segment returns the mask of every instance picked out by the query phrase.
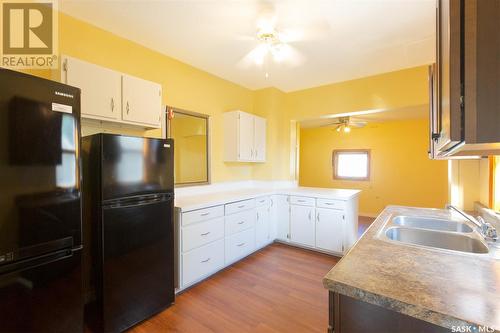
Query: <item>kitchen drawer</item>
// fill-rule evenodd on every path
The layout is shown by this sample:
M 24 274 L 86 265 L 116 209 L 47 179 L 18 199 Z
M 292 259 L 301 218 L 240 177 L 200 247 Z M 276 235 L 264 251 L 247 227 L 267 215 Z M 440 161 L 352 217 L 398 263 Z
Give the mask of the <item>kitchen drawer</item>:
M 188 212 L 182 214 L 182 225 L 185 226 L 190 224 L 215 218 L 224 216 L 224 206 L 220 206 L 210 207 L 208 208 L 196 210 Z
M 253 252 L 255 248 L 255 230 L 256 229 L 252 228 L 233 235 L 226 239 L 225 245 L 226 247 L 226 264 L 231 263 Z
M 222 239 L 217 241 L 193 250 L 182 255 L 183 260 L 182 275 L 183 287 L 203 278 L 216 271 L 224 266 L 224 240 Z
M 255 225 L 256 217 L 256 213 L 255 209 L 254 209 L 230 215 L 225 217 L 225 231 L 227 236 L 240 232 L 249 228 L 253 228 Z
M 319 199 L 318 197 L 317 202 L 317 207 L 324 208 L 329 208 L 333 209 L 344 210 L 345 206 L 345 201 L 329 199 Z
M 232 203 L 228 204 L 225 205 L 225 215 L 228 215 L 237 213 L 254 208 L 255 208 L 255 199 L 249 199 L 251 200 L 246 200 Z
M 260 197 L 255 199 L 257 208 L 258 207 L 261 206 L 269 206 L 271 202 L 271 198 L 266 196 L 267 197 Z
M 182 232 L 182 251 L 185 252 L 209 243 L 224 237 L 224 217 L 213 219 L 206 221 L 190 225 L 183 227 Z
M 290 196 L 290 204 L 300 205 L 307 206 L 315 206 L 315 198 L 298 196 Z

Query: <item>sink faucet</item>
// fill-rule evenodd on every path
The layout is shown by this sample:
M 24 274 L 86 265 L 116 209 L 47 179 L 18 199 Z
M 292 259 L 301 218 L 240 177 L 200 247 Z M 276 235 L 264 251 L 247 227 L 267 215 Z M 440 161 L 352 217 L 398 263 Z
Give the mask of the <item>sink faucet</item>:
M 496 229 L 489 223 L 484 220 L 481 216 L 475 218 L 467 214 L 458 208 L 448 203 L 445 208 L 449 210 L 452 210 L 458 213 L 472 223 L 478 227 L 481 234 L 486 240 L 496 241 L 498 238 Z

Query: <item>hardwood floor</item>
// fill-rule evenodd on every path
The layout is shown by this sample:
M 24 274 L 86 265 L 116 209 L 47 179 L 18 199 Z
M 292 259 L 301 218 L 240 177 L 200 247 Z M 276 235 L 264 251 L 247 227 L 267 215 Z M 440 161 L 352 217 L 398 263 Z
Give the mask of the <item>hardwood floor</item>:
M 359 216 L 358 221 L 358 236 L 361 237 L 361 236 L 372 223 L 375 219 L 376 218 L 361 216 Z
M 130 330 L 134 333 L 167 332 L 191 332 L 195 333 L 212 332 L 271 332 L 326 332 L 328 324 L 328 292 L 322 285 L 322 277 L 339 261 L 336 257 L 275 243 L 224 270 L 177 296 L 175 305 Z M 359 217 L 359 236 L 364 232 L 374 219 L 365 217 Z
M 218 273 L 212 277 L 177 296 L 175 305 L 132 329 L 133 333 L 158 332 L 326 332 L 328 323 L 328 294 L 322 283 L 322 278 L 334 265 L 339 259 L 335 257 L 275 243 L 226 269 Z

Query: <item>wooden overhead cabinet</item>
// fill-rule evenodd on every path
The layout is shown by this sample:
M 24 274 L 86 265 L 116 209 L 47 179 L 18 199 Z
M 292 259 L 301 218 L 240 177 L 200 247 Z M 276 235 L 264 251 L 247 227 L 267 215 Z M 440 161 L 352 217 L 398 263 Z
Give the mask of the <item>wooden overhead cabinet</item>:
M 494 155 L 500 154 L 500 0 L 438 0 L 436 10 L 437 44 L 436 65 L 429 68 L 430 98 L 430 157 L 436 159 Z

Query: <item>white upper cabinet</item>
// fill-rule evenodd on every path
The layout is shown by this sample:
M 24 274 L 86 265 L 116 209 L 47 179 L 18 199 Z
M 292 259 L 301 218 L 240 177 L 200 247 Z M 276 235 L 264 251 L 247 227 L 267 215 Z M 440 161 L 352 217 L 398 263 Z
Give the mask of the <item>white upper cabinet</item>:
M 149 128 L 161 128 L 162 92 L 160 84 L 134 77 L 106 68 L 67 56 L 62 56 L 63 69 L 61 73 L 61 82 L 81 89 L 81 100 L 82 118 L 86 118 L 123 123 Z
M 82 117 L 103 120 L 113 121 L 121 119 L 121 74 L 112 70 L 82 61 L 74 58 L 66 57 L 63 63 L 62 80 L 66 84 L 77 87 L 81 89 L 81 111 Z
M 232 111 L 224 114 L 224 151 L 225 161 L 230 162 L 266 162 L 266 119 L 241 111 Z
M 138 123 L 154 127 L 160 127 L 161 123 L 161 93 L 162 95 L 161 85 L 156 83 L 123 74 L 122 79 L 122 90 L 123 120 L 132 123 Z
M 242 161 L 253 161 L 254 122 L 254 118 L 251 114 L 240 112 L 238 114 L 236 130 L 240 132 L 236 139 L 238 140 L 238 159 Z
M 254 117 L 254 160 L 261 162 L 265 162 L 266 158 L 266 119 L 259 117 Z

